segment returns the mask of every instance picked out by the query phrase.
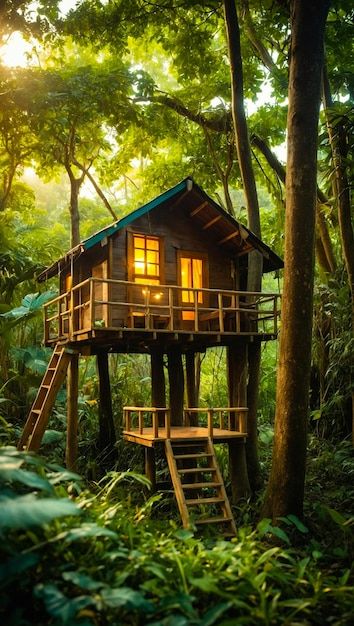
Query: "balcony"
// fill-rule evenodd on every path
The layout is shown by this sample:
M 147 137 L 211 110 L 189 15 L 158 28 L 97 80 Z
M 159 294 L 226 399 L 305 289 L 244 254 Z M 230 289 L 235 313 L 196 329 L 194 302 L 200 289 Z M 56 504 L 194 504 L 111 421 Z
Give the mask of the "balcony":
M 123 407 L 124 424 L 123 437 L 128 441 L 152 448 L 155 444 L 169 439 L 173 441 L 184 441 L 188 444 L 192 440 L 208 438 L 218 443 L 225 443 L 232 439 L 238 438 L 243 439 L 247 436 L 247 422 L 248 408 L 244 407 L 208 408 L 202 407 L 184 408 L 181 426 L 171 426 L 170 411 L 167 407 L 160 408 L 154 407 Z
M 172 285 L 154 285 L 111 279 L 89 278 L 46 304 L 44 308 L 45 342 L 47 346 L 60 341 L 76 342 L 109 336 L 127 340 L 136 337 L 151 337 L 155 339 L 159 336 L 179 338 L 184 336 L 204 338 L 212 337 L 215 341 L 222 342 L 221 338 L 239 336 L 258 336 L 264 339 L 275 338 L 278 332 L 280 309 L 280 294 L 212 289 L 195 289 Z

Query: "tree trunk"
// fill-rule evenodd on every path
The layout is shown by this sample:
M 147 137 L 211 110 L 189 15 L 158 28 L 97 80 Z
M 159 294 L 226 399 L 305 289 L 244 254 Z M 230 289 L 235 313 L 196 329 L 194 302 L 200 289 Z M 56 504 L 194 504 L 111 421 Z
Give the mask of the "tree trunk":
M 67 429 L 66 452 L 66 464 L 67 468 L 75 472 L 77 468 L 78 444 L 78 383 L 79 371 L 78 367 L 79 363 L 79 356 L 76 354 L 72 354 L 67 374 Z
M 326 121 L 329 139 L 331 148 L 334 171 L 336 197 L 338 209 L 338 218 L 343 254 L 353 303 L 354 295 L 354 235 L 351 215 L 350 186 L 347 174 L 347 166 L 346 161 L 348 153 L 348 144 L 346 132 L 343 124 L 340 119 L 334 126 L 331 119 L 329 110 L 333 105 L 327 73 L 324 66 L 322 87 L 323 87 L 322 95 L 325 111 Z
M 164 374 L 163 351 L 159 349 L 151 349 L 151 401 L 153 407 L 166 407 L 166 399 L 165 378 Z M 159 425 L 164 426 L 164 419 L 162 415 L 159 415 Z
M 247 431 L 248 435 L 246 441 L 246 455 L 249 479 L 252 492 L 259 490 L 263 483 L 258 453 L 258 421 L 257 417 L 258 403 L 258 394 L 260 375 L 261 353 L 261 341 L 256 341 L 249 344 L 248 349 L 249 380 L 247 388 L 247 402 L 248 410 Z
M 278 370 L 274 444 L 271 473 L 264 506 L 264 514 L 273 518 L 290 514 L 302 516 L 306 457 L 308 406 L 310 373 L 313 300 L 315 219 L 317 195 L 316 180 L 318 125 L 325 22 L 330 3 L 318 0 L 309 3 L 305 0 L 291 0 L 291 29 L 292 33 L 289 86 L 287 175 L 286 183 L 285 254 L 285 265 L 282 316 L 282 329 Z
M 246 199 L 248 216 L 248 227 L 261 239 L 261 231 L 259 207 L 255 179 L 252 164 L 251 152 L 244 106 L 243 83 L 243 72 L 240 39 L 240 34 L 235 0 L 224 0 L 224 11 L 229 53 L 231 78 L 231 91 L 232 95 L 231 104 L 232 116 L 235 133 L 236 146 L 239 165 Z M 251 402 L 252 411 L 249 416 L 250 421 L 254 426 L 255 433 L 257 429 L 257 413 L 252 410 L 257 407 L 258 399 L 258 389 L 260 358 L 260 345 L 258 358 L 252 360 L 249 373 L 250 387 L 248 395 Z M 262 277 L 262 257 L 256 250 L 248 255 L 248 269 L 247 290 L 252 291 L 261 291 Z M 256 473 L 253 477 L 253 483 L 258 483 L 260 479 L 260 468 L 258 458 L 257 440 L 253 436 L 248 443 L 248 458 L 253 459 L 251 471 Z
M 171 425 L 178 426 L 182 426 L 183 424 L 184 385 L 184 379 L 182 357 L 180 350 L 175 349 L 168 351 L 168 365 L 169 387 L 170 406 L 171 416 Z
M 190 351 L 185 354 L 186 370 L 186 381 L 187 403 L 187 407 L 198 407 L 197 400 L 196 378 L 195 357 L 195 352 Z
M 99 448 L 104 460 L 103 465 L 109 467 L 116 458 L 116 451 L 115 447 L 116 439 L 112 408 L 111 391 L 109 373 L 108 352 L 99 352 L 97 355 L 97 366 L 99 378 Z
M 228 380 L 229 398 L 229 406 L 238 407 L 242 407 L 246 406 L 247 372 L 247 344 L 236 344 L 228 348 L 227 355 Z M 240 498 L 249 496 L 250 491 L 250 485 L 247 471 L 245 445 L 244 442 L 236 440 L 230 440 L 229 444 L 229 469 L 233 501 L 237 502 Z
M 73 247 L 79 244 L 81 240 L 80 237 L 80 224 L 79 207 L 79 203 L 78 199 L 79 195 L 80 185 L 78 180 L 74 178 L 70 178 L 70 205 L 69 207 L 71 219 L 71 246 Z

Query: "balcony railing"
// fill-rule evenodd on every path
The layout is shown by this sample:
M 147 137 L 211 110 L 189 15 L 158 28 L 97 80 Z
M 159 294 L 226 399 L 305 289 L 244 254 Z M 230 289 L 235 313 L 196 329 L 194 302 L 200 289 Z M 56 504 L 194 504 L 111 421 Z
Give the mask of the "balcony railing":
M 206 333 L 230 333 L 240 335 L 258 335 L 267 334 L 276 335 L 278 331 L 278 320 L 280 313 L 279 294 L 211 289 L 195 289 L 172 285 L 154 285 L 109 279 L 89 278 L 48 303 L 44 306 L 45 332 L 45 341 L 49 343 L 62 339 L 77 340 L 80 335 L 99 329 L 110 331 L 138 331 Z
M 155 407 L 123 407 L 124 431 L 127 434 L 144 435 L 153 436 L 154 439 L 168 439 L 180 436 L 181 429 L 188 429 L 192 426 L 201 435 L 205 435 L 213 439 L 214 432 L 227 431 L 244 435 L 247 435 L 247 422 L 248 408 L 244 407 L 208 408 L 201 407 L 185 408 L 183 412 L 183 425 L 178 428 L 171 426 L 170 414 L 170 410 L 166 407 L 159 408 Z

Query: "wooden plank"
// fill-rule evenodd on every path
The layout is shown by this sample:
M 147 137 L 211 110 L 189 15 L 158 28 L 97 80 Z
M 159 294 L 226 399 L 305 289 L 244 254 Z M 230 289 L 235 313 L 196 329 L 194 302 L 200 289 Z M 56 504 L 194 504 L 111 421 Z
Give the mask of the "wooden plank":
M 181 515 L 183 526 L 184 528 L 188 528 L 190 524 L 189 513 L 187 508 L 184 494 L 182 488 L 181 484 L 180 477 L 177 470 L 177 466 L 173 452 L 171 442 L 168 438 L 165 443 L 166 456 L 173 485 L 176 497 L 179 510 Z
M 190 216 L 193 217 L 197 214 L 208 205 L 208 204 L 207 200 L 190 212 Z
M 223 499 L 223 503 L 221 506 L 224 516 L 230 523 L 230 530 L 236 534 L 236 527 L 231 508 L 227 495 L 223 480 L 219 466 L 216 457 L 214 448 L 213 443 L 211 439 L 208 439 L 207 449 L 212 455 L 212 459 L 211 463 L 215 470 L 215 478 L 220 484 L 218 491 L 218 495 Z
M 223 217 L 220 215 L 218 215 L 205 224 L 202 228 L 202 230 L 207 230 L 209 228 L 221 219 Z
M 39 447 L 48 422 L 51 410 L 57 394 L 64 379 L 71 356 L 65 349 L 60 346 L 56 345 L 43 380 L 47 386 L 44 390 L 41 384 L 31 409 L 18 444 L 18 449 L 21 450 L 25 448 L 28 450 L 37 451 Z
M 239 231 L 234 231 L 222 239 L 223 240 L 218 241 L 218 245 L 221 245 L 232 239 L 238 235 L 239 235 Z

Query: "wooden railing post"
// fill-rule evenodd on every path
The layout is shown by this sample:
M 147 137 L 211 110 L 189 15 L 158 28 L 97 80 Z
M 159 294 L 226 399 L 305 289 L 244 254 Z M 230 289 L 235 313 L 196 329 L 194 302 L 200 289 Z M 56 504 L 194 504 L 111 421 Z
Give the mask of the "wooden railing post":
M 169 439 L 170 439 L 171 433 L 170 414 L 170 409 L 166 408 L 165 411 L 165 420 L 166 438 Z
M 222 293 L 218 293 L 218 299 L 219 319 L 219 329 L 222 334 L 224 331 L 224 326 L 223 307 L 223 297 Z
M 89 325 L 90 329 L 93 329 L 94 325 L 94 312 L 95 314 L 94 307 L 95 309 L 94 302 L 94 284 L 93 279 L 90 279 L 89 288 Z
M 143 415 L 141 410 L 138 410 L 138 422 L 139 434 L 143 434 Z
M 173 289 L 169 287 L 168 290 L 168 296 L 169 316 L 170 319 L 169 322 L 169 328 L 172 332 L 174 329 L 174 318 L 173 295 Z
M 154 438 L 158 438 L 158 409 L 153 408 L 152 411 L 152 420 L 153 432 Z
M 213 413 L 214 413 L 213 409 L 208 409 L 207 413 L 208 427 L 208 437 L 212 439 L 213 437 Z
M 199 293 L 198 291 L 194 291 L 194 315 L 195 319 L 194 320 L 195 332 L 199 332 L 199 328 L 198 309 L 198 303 Z

